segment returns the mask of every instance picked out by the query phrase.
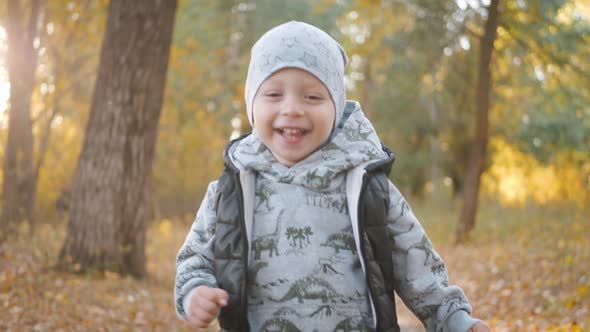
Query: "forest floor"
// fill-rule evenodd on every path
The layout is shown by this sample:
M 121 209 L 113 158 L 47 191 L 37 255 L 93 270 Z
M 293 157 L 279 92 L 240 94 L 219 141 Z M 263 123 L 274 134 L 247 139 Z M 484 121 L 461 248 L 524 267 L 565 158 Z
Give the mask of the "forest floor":
M 539 207 L 505 208 L 495 204 L 483 204 L 477 227 L 470 243 L 454 247 L 452 241 L 457 208 L 434 204 L 418 205 L 412 207 L 447 265 L 451 283 L 461 285 L 474 308 L 473 315 L 487 321 L 493 331 L 590 331 L 590 211 L 563 207 Z M 175 256 L 191 223 L 164 221 L 155 222 L 149 229 L 147 255 L 149 276 L 141 281 L 111 273 L 78 275 L 59 272 L 52 269 L 64 238 L 64 224 L 38 224 L 32 237 L 25 228 L 19 236 L 0 245 L 0 331 L 192 331 L 189 326 L 176 318 L 172 293 L 174 278 Z M 423 331 L 418 321 L 407 310 L 402 309 L 399 316 L 403 331 Z

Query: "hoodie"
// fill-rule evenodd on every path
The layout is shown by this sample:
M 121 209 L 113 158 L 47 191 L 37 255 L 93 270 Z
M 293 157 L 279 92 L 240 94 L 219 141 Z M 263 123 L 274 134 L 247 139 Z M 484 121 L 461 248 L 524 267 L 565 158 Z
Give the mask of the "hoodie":
M 347 174 L 365 165 L 387 158 L 376 133 L 356 102 L 348 101 L 345 108 L 343 119 L 326 143 L 308 157 L 291 167 L 280 164 L 254 133 L 228 147 L 231 161 L 241 170 L 255 174 L 255 192 L 252 209 L 253 217 L 249 226 L 248 317 L 252 331 L 281 329 L 307 331 L 330 331 L 353 328 L 370 331 L 374 325 L 370 302 L 353 232 L 347 199 Z M 449 286 L 445 267 L 405 200 L 394 185 L 390 183 L 390 206 L 388 212 L 388 228 L 396 249 L 392 253 L 398 294 L 430 331 L 463 331 L 478 321 L 469 316 L 471 309 L 461 289 L 455 286 Z M 179 314 L 185 317 L 194 287 L 203 284 L 216 287 L 212 249 L 215 227 L 214 196 L 216 185 L 215 181 L 209 187 L 208 193 L 177 259 L 176 301 Z

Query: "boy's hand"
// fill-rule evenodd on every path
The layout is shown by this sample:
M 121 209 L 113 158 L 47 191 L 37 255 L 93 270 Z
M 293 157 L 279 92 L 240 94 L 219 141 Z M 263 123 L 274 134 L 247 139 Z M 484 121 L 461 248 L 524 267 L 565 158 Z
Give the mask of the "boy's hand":
M 486 324 L 482 322 L 479 322 L 475 324 L 466 332 L 490 332 L 490 330 L 488 326 Z
M 189 307 L 188 320 L 192 325 L 198 328 L 206 328 L 218 315 L 221 307 L 224 307 L 227 303 L 229 296 L 225 290 L 217 288 L 213 288 L 205 286 L 198 286 L 191 298 Z

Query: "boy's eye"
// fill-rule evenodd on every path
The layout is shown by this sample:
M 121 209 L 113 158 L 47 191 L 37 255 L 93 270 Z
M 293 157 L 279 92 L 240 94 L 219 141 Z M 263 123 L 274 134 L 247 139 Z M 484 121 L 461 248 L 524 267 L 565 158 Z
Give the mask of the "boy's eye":
M 266 96 L 271 97 L 279 97 L 283 94 L 276 92 L 270 92 L 266 94 Z
M 320 102 L 325 99 L 322 96 L 318 95 L 309 95 L 305 97 L 305 98 L 311 102 Z

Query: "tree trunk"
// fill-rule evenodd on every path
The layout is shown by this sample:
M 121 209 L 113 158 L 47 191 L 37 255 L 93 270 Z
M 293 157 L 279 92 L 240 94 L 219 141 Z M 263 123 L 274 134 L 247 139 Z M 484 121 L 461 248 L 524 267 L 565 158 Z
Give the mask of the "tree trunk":
M 7 143 L 6 143 L 3 175 L 1 227 L 4 231 L 0 232 L 0 236 L 12 233 L 16 224 L 24 221 L 33 222 L 34 193 L 36 186 L 34 175 L 34 161 L 32 123 L 30 115 L 31 99 L 35 81 L 35 71 L 37 64 L 37 52 L 34 46 L 34 42 L 38 35 L 41 5 L 39 0 L 33 0 L 26 6 L 19 1 L 7 1 L 7 12 L 6 29 L 8 45 L 7 50 L 7 66 L 10 84 L 10 100 Z M 27 7 L 30 9 L 29 18 L 25 13 Z
M 148 0 L 139 2 L 132 0 L 110 1 L 106 30 L 102 46 L 97 78 L 84 141 L 72 187 L 71 209 L 66 238 L 60 254 L 60 266 L 72 271 L 109 270 L 138 277 L 146 276 L 145 245 L 147 223 L 150 210 L 147 205 L 157 130 L 162 104 L 177 0 Z
M 363 71 L 364 79 L 362 83 L 362 108 L 365 115 L 369 120 L 376 121 L 372 117 L 373 112 L 372 97 L 375 90 L 373 86 L 374 84 L 372 74 L 372 60 L 370 55 L 366 55 L 366 60 L 363 67 Z
M 440 172 L 441 148 L 439 136 L 439 130 L 431 134 L 430 141 L 430 147 L 432 163 L 431 162 L 430 179 L 432 185 L 431 189 L 430 196 L 436 198 L 440 195 Z M 436 93 L 433 86 L 432 92 L 432 96 L 430 102 L 429 115 L 431 124 L 435 126 L 439 123 L 440 113 L 439 106 L 436 99 Z M 437 66 L 432 66 L 431 78 L 434 86 L 437 84 L 436 72 Z
M 461 210 L 460 217 L 456 232 L 456 242 L 461 243 L 467 241 L 470 231 L 474 228 L 478 204 L 478 198 L 480 186 L 480 177 L 484 169 L 488 141 L 489 129 L 489 121 L 488 117 L 489 111 L 491 88 L 491 62 L 498 23 L 498 18 L 499 14 L 498 9 L 500 0 L 492 0 L 488 10 L 488 17 L 485 26 L 484 35 L 480 42 L 480 56 L 476 98 L 476 112 L 475 135 L 472 143 L 471 150 L 464 181 L 463 196 L 463 205 Z

